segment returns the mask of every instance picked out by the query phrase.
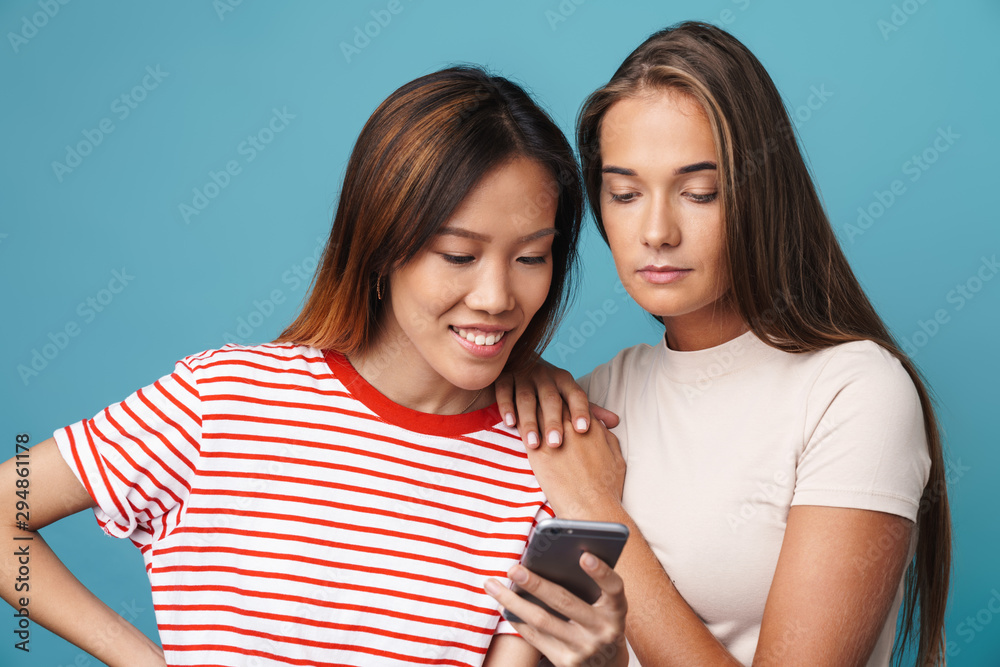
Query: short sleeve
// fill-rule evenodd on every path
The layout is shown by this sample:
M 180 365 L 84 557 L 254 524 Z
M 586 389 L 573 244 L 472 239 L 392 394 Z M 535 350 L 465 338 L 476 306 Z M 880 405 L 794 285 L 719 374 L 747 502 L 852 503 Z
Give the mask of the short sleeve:
M 921 405 L 914 383 L 899 361 L 884 349 L 871 342 L 865 341 L 838 346 L 817 377 L 808 397 L 804 438 L 805 446 L 796 466 L 796 483 L 791 505 L 821 505 L 881 511 L 916 520 L 921 495 L 929 477 L 930 461 Z
M 106 533 L 117 538 L 129 538 L 138 545 L 147 545 L 174 527 L 190 491 L 200 451 L 201 409 L 197 385 L 190 368 L 183 361 L 177 363 L 173 373 L 137 391 L 120 403 L 107 408 L 91 419 L 78 422 L 55 432 L 54 437 L 63 457 L 96 503 L 95 516 Z
M 527 544 L 534 532 L 534 527 L 543 519 L 553 518 L 555 514 L 550 505 L 547 503 L 540 507 L 535 516 L 531 532 L 525 544 L 525 549 L 527 548 Z M 501 616 L 498 624 L 493 634 L 503 634 L 520 636 L 511 623 Z M 502 585 L 511 586 L 511 581 L 506 578 L 500 580 Z

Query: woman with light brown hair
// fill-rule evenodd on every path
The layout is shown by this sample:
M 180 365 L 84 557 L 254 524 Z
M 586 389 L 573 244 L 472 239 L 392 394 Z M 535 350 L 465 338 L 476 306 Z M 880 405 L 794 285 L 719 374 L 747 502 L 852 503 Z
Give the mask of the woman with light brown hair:
M 941 441 L 929 395 L 914 365 L 898 347 L 851 271 L 820 202 L 780 95 L 759 61 L 735 37 L 709 24 L 688 22 L 654 34 L 627 57 L 608 83 L 587 98 L 578 121 L 578 142 L 590 205 L 626 292 L 665 327 L 661 343 L 628 348 L 575 384 L 569 374 L 543 365 L 516 380 L 516 409 L 526 446 L 538 447 L 536 393 L 540 398 L 545 446 L 531 453 L 533 469 L 559 515 L 571 517 L 584 509 L 589 517 L 626 523 L 634 532 L 618 565 L 629 599 L 627 638 L 641 664 L 648 666 L 730 664 L 887 665 L 914 641 L 917 666 L 942 664 L 950 559 L 950 523 Z M 587 399 L 620 415 L 617 441 L 588 426 Z M 499 408 L 512 423 L 515 409 L 511 378 L 505 377 L 497 386 Z
M 380 104 L 362 130 L 349 161 L 330 238 L 303 312 L 275 343 L 252 346 L 229 345 L 178 361 L 173 372 L 88 420 L 76 422 L 0 467 L 0 488 L 15 488 L 23 457 L 31 457 L 31 524 L 23 525 L 8 502 L 0 526 L 5 544 L 31 544 L 31 618 L 112 666 L 175 665 L 536 665 L 541 650 L 557 665 L 625 664 L 622 579 L 607 565 L 581 554 L 581 565 L 604 592 L 592 606 L 549 583 L 538 597 L 570 618 L 562 621 L 521 598 L 510 608 L 524 619 L 543 619 L 545 627 L 517 624 L 533 647 L 517 636 L 486 592 L 523 570 L 517 564 L 535 522 L 554 514 L 531 471 L 522 442 L 500 419 L 491 385 L 504 367 L 521 365 L 549 337 L 569 285 L 583 203 L 578 168 L 563 133 L 519 86 L 474 68 L 459 67 L 428 74 L 399 88 Z M 55 520 L 89 507 L 107 534 L 129 539 L 141 550 L 149 576 L 162 649 L 97 599 L 57 559 L 36 531 Z M 0 559 L 3 597 L 16 604 L 17 556 L 12 547 Z

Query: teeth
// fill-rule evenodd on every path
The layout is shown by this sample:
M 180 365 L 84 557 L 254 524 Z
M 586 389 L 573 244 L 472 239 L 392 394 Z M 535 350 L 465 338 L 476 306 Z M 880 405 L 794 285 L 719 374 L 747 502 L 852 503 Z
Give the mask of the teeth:
M 495 334 L 490 334 L 486 335 L 472 331 L 463 329 L 453 329 L 463 338 L 472 343 L 479 346 L 491 346 L 495 344 L 504 336 L 505 332 L 502 331 Z

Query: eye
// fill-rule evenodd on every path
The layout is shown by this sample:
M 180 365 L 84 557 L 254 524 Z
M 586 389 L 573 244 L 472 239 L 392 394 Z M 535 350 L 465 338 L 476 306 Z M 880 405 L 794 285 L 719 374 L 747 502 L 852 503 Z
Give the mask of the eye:
M 548 260 L 547 256 L 526 256 L 520 257 L 517 261 L 523 264 L 530 265 L 544 265 Z
M 718 193 L 714 192 L 712 193 L 705 194 L 685 193 L 693 202 L 698 203 L 705 204 L 710 203 L 716 200 Z
M 630 202 L 638 196 L 636 192 L 628 192 L 619 194 L 611 193 L 610 196 L 611 200 L 613 201 L 625 203 Z
M 474 261 L 474 257 L 470 255 L 456 255 L 444 253 L 440 253 L 446 262 L 456 265 L 463 265 L 468 264 Z

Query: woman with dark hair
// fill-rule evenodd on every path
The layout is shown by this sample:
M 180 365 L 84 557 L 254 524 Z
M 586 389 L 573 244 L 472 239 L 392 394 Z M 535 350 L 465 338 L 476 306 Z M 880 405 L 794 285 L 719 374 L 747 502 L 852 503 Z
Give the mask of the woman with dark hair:
M 950 558 L 950 524 L 941 442 L 928 392 L 912 363 L 898 347 L 851 271 L 816 192 L 779 93 L 759 61 L 735 37 L 709 24 L 688 22 L 654 34 L 628 57 L 607 84 L 588 97 L 579 117 L 578 141 L 590 205 L 628 295 L 665 326 L 660 344 L 625 349 L 575 385 L 567 373 L 543 366 L 519 380 L 515 399 L 526 445 L 538 446 L 535 393 L 541 398 L 545 440 L 554 445 L 530 453 L 535 472 L 559 516 L 571 517 L 584 508 L 589 517 L 628 523 L 634 532 L 618 565 L 629 598 L 628 641 L 642 665 L 738 664 L 887 665 L 915 638 L 917 666 L 942 664 Z M 588 430 L 587 398 L 621 416 L 617 440 Z M 510 377 L 497 387 L 498 405 L 510 424 L 515 410 Z M 895 637 L 900 607 L 902 633 Z
M 270 345 L 224 347 L 186 357 L 171 373 L 94 417 L 64 428 L 31 449 L 31 525 L 18 527 L 10 506 L 1 524 L 6 538 L 31 539 L 31 618 L 111 665 L 410 665 L 535 665 L 540 654 L 514 632 L 485 591 L 513 573 L 535 521 L 553 515 L 516 433 L 501 422 L 491 386 L 505 365 L 518 366 L 546 341 L 565 299 L 583 205 L 579 173 L 566 137 L 517 85 L 473 68 L 451 68 L 422 77 L 398 89 L 378 107 L 361 132 L 350 158 L 329 242 L 302 314 Z M 90 506 L 107 534 L 131 540 L 142 551 L 152 590 L 162 649 L 106 606 L 69 573 L 34 530 Z M 590 606 L 549 584 L 539 597 L 570 616 L 567 622 L 545 614 L 537 628 L 518 624 L 528 639 L 558 664 L 579 665 L 592 658 L 625 664 L 623 584 L 611 568 L 582 556 L 581 562 L 605 593 Z M 1 560 L 4 599 L 14 601 L 17 557 L 10 548 Z M 0 466 L 0 486 L 13 489 L 20 468 L 14 459 Z

